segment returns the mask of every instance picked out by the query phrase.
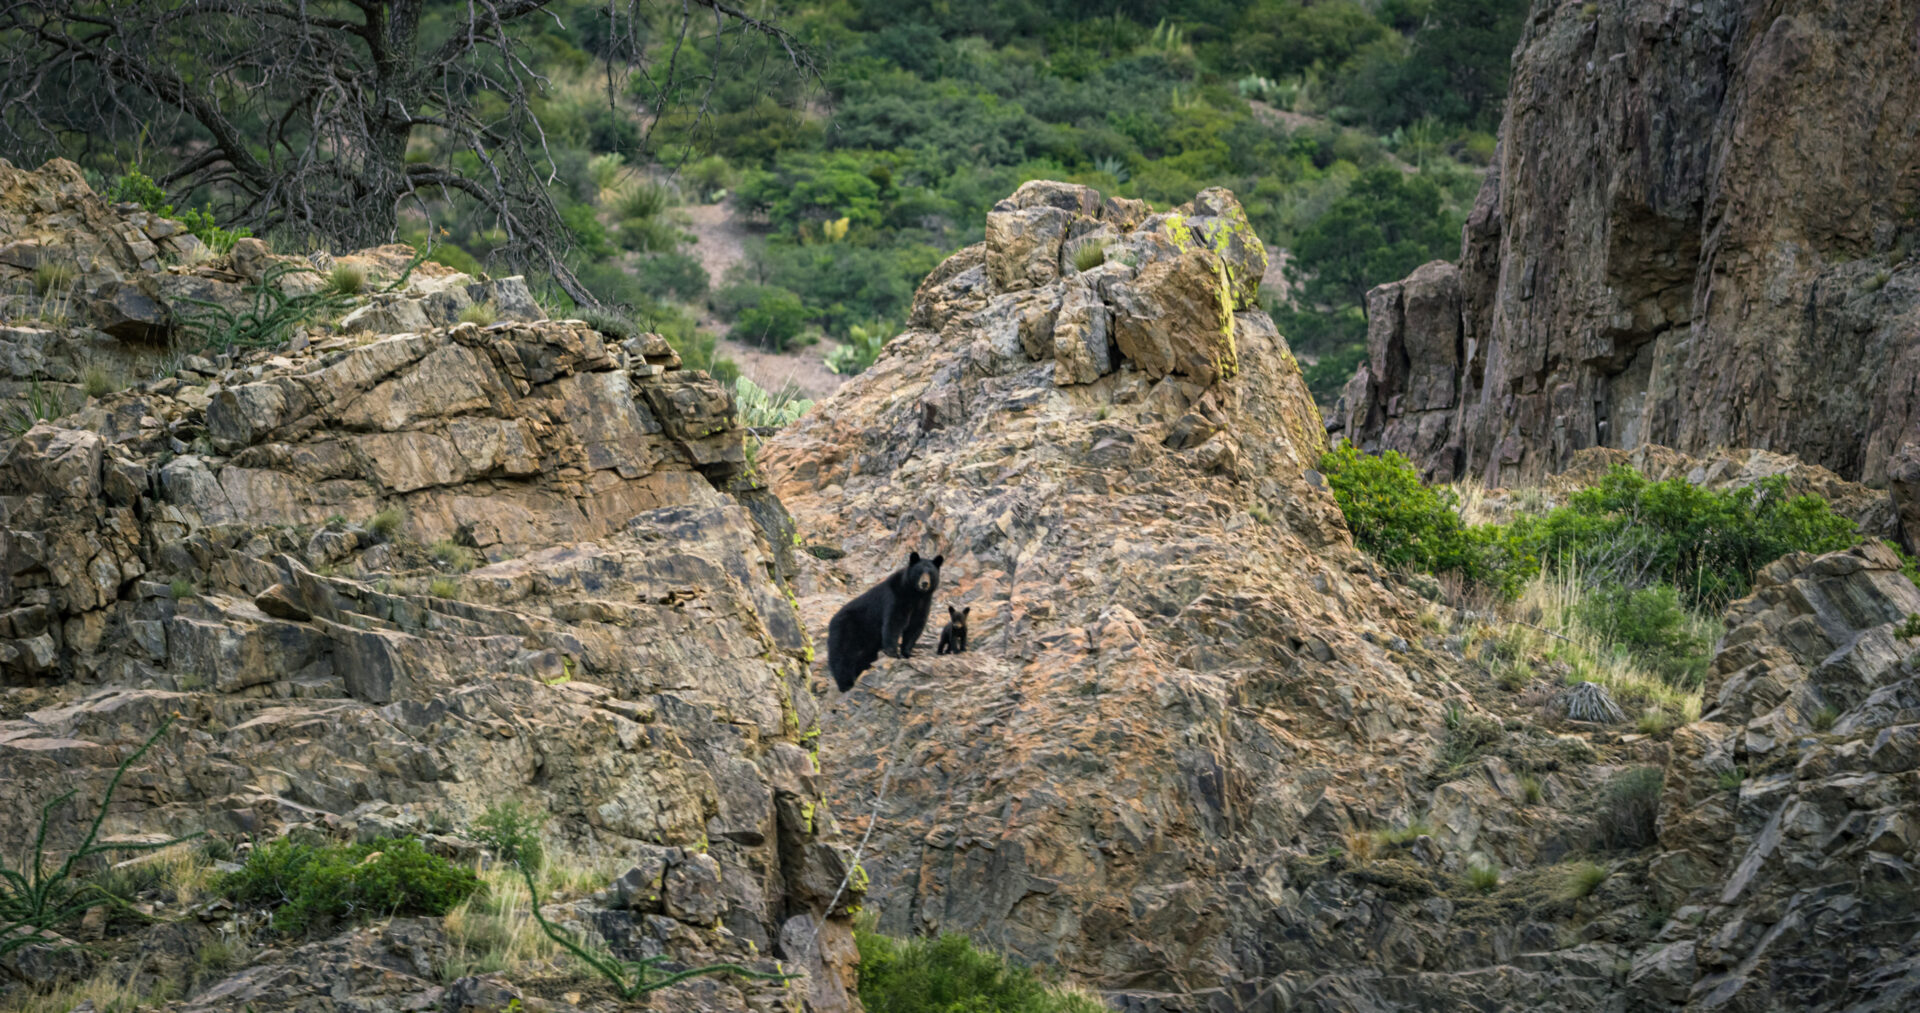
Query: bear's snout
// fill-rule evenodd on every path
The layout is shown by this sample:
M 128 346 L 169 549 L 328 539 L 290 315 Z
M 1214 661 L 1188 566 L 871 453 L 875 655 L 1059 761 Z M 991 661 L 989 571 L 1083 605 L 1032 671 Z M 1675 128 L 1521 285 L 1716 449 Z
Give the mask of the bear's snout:
M 930 579 L 922 575 L 918 583 L 918 588 L 923 591 L 930 590 Z

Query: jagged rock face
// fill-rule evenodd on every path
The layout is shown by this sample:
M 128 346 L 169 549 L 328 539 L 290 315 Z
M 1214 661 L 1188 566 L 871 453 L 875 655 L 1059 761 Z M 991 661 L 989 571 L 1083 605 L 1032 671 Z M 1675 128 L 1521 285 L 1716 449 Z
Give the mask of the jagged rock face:
M 1520 864 L 1567 848 L 1505 815 L 1516 779 L 1497 759 L 1429 798 L 1420 785 L 1458 664 L 1418 632 L 1412 592 L 1383 585 L 1352 547 L 1333 499 L 1312 470 L 1321 448 L 1319 417 L 1283 340 L 1233 283 L 1232 370 L 1185 372 L 1117 348 L 1111 373 L 1065 385 L 1054 344 L 1016 340 L 1050 323 L 1021 309 L 1064 299 L 1086 276 L 1007 266 L 1014 249 L 991 240 L 950 257 L 919 290 L 910 329 L 890 342 L 876 364 L 762 449 L 758 464 L 807 537 L 846 551 L 833 563 L 802 557 L 801 610 L 817 632 L 837 607 L 917 551 L 946 553 L 939 607 L 972 605 L 970 654 L 881 661 L 823 716 L 822 761 L 839 816 L 859 827 L 878 810 L 864 865 L 883 931 L 962 931 L 1027 961 L 1061 965 L 1123 1008 L 1144 1010 L 1341 1009 L 1455 1002 L 1537 1009 L 1604 1009 L 1623 949 L 1583 941 L 1555 952 L 1552 929 L 1518 923 L 1449 925 L 1438 897 L 1328 873 L 1317 863 L 1350 827 L 1400 826 L 1432 807 L 1435 841 L 1412 879 L 1423 884 L 1483 849 Z M 1181 306 L 1194 283 L 1180 271 L 1120 273 L 1110 258 L 1091 287 L 1119 329 L 1124 305 Z M 1154 225 L 1110 221 L 1114 206 L 1083 195 L 1055 235 L 1113 229 L 1121 246 Z M 1204 347 L 1224 330 L 1201 314 L 1166 314 L 1167 347 Z M 1580 775 L 1554 775 L 1554 791 L 1571 793 Z M 1238 211 L 1218 192 L 1207 197 L 1226 219 Z M 1517 949 L 1541 950 L 1524 968 L 1509 959 Z
M 539 321 L 341 336 L 138 385 L 0 443 L 0 805 L 0 851 L 13 861 L 30 847 L 40 806 L 70 788 L 83 804 L 58 809 L 47 845 L 56 852 L 78 838 L 116 763 L 171 715 L 175 725 L 121 784 L 103 830 L 110 836 L 209 831 L 234 842 L 295 830 L 327 839 L 421 832 L 431 848 L 463 858 L 477 851 L 457 833 L 488 805 L 513 797 L 552 813 L 551 846 L 598 863 L 660 861 L 661 903 L 577 903 L 551 914 L 624 955 L 808 968 L 810 979 L 781 987 L 721 981 L 690 983 L 660 1001 L 699 1010 L 847 1009 L 850 884 L 836 916 L 814 929 L 848 872 L 802 730 L 817 729 L 817 701 L 803 690 L 812 647 L 778 575 L 790 568 L 785 513 L 765 491 L 742 485 L 742 431 L 725 387 L 687 370 L 658 334 L 615 344 L 579 321 Z M 474 997 L 495 984 L 435 982 L 438 928 L 400 923 L 258 958 L 182 1009 L 306 1010 L 323 995 L 359 1008 L 500 1009 Z M 213 929 L 190 917 L 173 942 L 153 941 L 155 967 L 186 960 Z M 352 255 L 369 273 L 405 268 L 407 251 L 387 247 Z M 441 541 L 480 563 L 468 572 L 436 562 L 426 546 Z M 152 266 L 126 263 L 122 283 L 151 282 Z M 264 246 L 235 256 L 263 272 Z M 106 227 L 82 215 L 77 243 Z M 32 186 L 67 186 L 55 170 Z
M 1691 453 L 1738 445 L 1793 453 L 1854 480 L 1879 485 L 1920 428 L 1913 378 L 1920 370 L 1920 219 L 1920 72 L 1914 61 L 1915 0 L 1864 5 L 1843 0 L 1631 0 L 1594 5 L 1537 0 L 1516 52 L 1499 159 L 1465 228 L 1459 264 L 1431 264 L 1368 295 L 1369 361 L 1348 387 L 1336 424 L 1357 444 L 1405 450 L 1441 478 L 1475 475 L 1496 486 L 1558 470 L 1582 447 L 1663 444 Z
M 1899 629 L 1920 607 L 1920 592 L 1898 572 L 1899 560 L 1880 545 L 1822 557 L 1792 555 L 1762 570 L 1753 596 L 1735 604 L 1728 617 L 1729 630 L 1709 676 L 1707 714 L 1676 734 L 1659 821 L 1660 853 L 1651 864 L 1651 880 L 1672 917 L 1654 943 L 1635 956 L 1628 989 L 1635 1008 L 1782 1010 L 1895 1009 L 1920 997 L 1920 920 L 1914 901 L 1920 882 L 1920 676 L 1912 660 L 1914 641 Z

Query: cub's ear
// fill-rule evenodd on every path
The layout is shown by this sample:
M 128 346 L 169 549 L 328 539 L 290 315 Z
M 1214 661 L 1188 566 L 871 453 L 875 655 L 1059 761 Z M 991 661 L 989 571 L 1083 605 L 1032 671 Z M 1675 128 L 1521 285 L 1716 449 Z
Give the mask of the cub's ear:
M 963 613 L 949 605 L 948 610 L 950 615 L 950 619 L 959 620 L 963 614 Z
M 943 565 L 944 559 L 944 555 L 936 555 L 932 561 L 933 565 L 937 568 Z
M 917 552 L 918 551 L 911 551 L 909 558 L 909 566 L 916 565 L 919 563 L 921 558 Z
M 960 617 L 963 619 L 970 615 L 971 606 L 970 605 L 960 610 Z

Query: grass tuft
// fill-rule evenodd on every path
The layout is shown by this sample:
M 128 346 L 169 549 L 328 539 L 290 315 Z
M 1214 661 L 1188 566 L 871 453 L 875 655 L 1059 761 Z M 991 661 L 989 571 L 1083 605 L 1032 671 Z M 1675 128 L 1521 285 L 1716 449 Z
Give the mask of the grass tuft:
M 83 392 L 90 398 L 99 398 L 118 390 L 121 385 L 104 366 L 93 364 L 86 367 L 83 373 L 82 382 Z
M 1562 897 L 1568 900 L 1577 900 L 1591 895 L 1611 874 L 1607 867 L 1591 861 L 1582 861 L 1571 864 L 1567 869 L 1561 892 Z
M 33 278 L 35 293 L 43 297 L 64 292 L 73 287 L 79 276 L 78 268 L 72 263 L 57 261 L 43 261 L 35 267 Z
M 400 507 L 389 507 L 376 512 L 367 524 L 367 531 L 382 541 L 391 540 L 399 534 L 405 522 L 405 513 Z
M 465 573 L 479 565 L 480 558 L 478 553 L 469 546 L 462 545 L 450 539 L 443 539 L 434 543 L 429 550 L 430 556 L 438 563 L 458 573 Z
M 1469 864 L 1466 873 L 1466 878 L 1469 886 L 1482 893 L 1491 893 L 1498 888 L 1501 882 L 1501 875 L 1498 867 L 1484 860 L 1475 860 Z
M 337 264 L 331 270 L 325 279 L 325 287 L 331 294 L 343 296 L 357 296 L 365 289 L 367 282 L 366 273 L 360 268 L 351 265 Z
M 497 310 L 492 302 L 484 302 L 471 304 L 462 310 L 458 318 L 459 322 L 485 326 L 495 323 L 497 319 Z

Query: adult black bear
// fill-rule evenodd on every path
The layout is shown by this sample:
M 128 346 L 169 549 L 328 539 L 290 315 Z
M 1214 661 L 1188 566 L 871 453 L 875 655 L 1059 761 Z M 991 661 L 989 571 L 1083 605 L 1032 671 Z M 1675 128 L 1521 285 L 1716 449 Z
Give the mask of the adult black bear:
M 936 655 L 956 654 L 965 652 L 967 648 L 967 620 L 970 613 L 970 606 L 957 610 L 948 605 L 950 620 L 941 633 L 937 644 Z
M 943 554 L 927 560 L 912 551 L 906 567 L 890 574 L 887 578 L 843 606 L 830 621 L 828 643 L 828 667 L 840 691 L 849 692 L 860 675 L 876 660 L 882 650 L 899 657 L 908 657 L 925 628 L 933 594 L 937 590 Z

